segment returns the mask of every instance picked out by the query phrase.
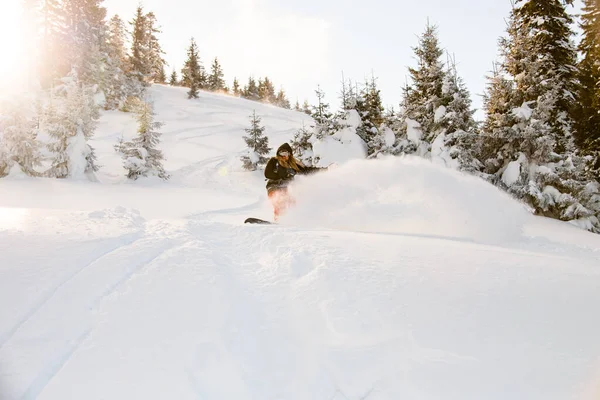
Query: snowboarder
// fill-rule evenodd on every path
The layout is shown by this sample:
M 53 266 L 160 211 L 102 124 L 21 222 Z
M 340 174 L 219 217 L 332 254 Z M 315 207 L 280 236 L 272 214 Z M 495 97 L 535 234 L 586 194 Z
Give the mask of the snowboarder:
M 270 159 L 265 168 L 264 174 L 268 181 L 266 187 L 270 201 L 274 209 L 274 219 L 277 223 L 279 217 L 289 206 L 294 204 L 294 199 L 289 196 L 287 187 L 296 174 L 310 174 L 327 168 L 305 166 L 301 161 L 294 158 L 291 146 L 286 142 L 277 149 L 276 156 Z

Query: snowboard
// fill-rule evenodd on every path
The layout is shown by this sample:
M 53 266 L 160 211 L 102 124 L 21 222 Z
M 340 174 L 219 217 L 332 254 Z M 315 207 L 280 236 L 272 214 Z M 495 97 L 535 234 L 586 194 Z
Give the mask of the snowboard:
M 272 222 L 265 220 L 264 220 L 257 218 L 250 217 L 245 220 L 244 223 L 257 224 L 273 224 Z

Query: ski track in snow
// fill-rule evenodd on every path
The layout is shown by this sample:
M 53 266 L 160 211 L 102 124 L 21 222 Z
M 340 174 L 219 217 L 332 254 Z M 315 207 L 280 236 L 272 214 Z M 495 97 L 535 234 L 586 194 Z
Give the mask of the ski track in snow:
M 0 252 L 1 273 L 14 280 L 16 291 L 31 280 L 39 290 L 28 303 L 6 309 L 7 321 L 0 321 L 0 399 L 7 399 L 282 399 L 381 400 L 386 399 L 595 400 L 594 384 L 600 384 L 600 322 L 597 318 L 600 301 L 600 239 L 576 229 L 541 219 L 527 219 L 504 198 L 477 185 L 433 169 L 411 183 L 412 163 L 385 162 L 391 184 L 396 184 L 394 170 L 405 178 L 392 193 L 378 190 L 388 183 L 360 175 L 359 169 L 341 169 L 339 180 L 298 187 L 305 199 L 324 196 L 340 208 L 329 209 L 312 202 L 289 223 L 285 219 L 278 225 L 242 225 L 247 216 L 271 219 L 261 171 L 240 173 L 238 159 L 245 146 L 241 138 L 253 108 L 263 117 L 273 148 L 290 139 L 307 115 L 249 101 L 205 93 L 196 101 L 186 100 L 184 88 L 153 88 L 158 121 L 164 121 L 162 144 L 173 175 L 169 183 L 138 182 L 121 190 L 118 163 L 99 173 L 106 196 L 101 203 L 110 209 L 134 202 L 152 211 L 152 219 L 120 208 L 115 211 L 100 211 L 80 201 L 86 212 L 68 218 L 51 215 L 0 234 L 12 244 L 21 237 L 24 251 Z M 119 162 L 112 150 L 115 138 L 135 133 L 135 125 L 122 113 L 109 112 L 103 119 L 97 139 L 99 157 Z M 449 192 L 447 209 L 439 210 L 435 198 L 450 188 L 447 179 L 456 179 L 463 191 Z M 356 213 L 366 221 L 376 211 L 383 228 L 345 223 Z M 76 247 L 84 235 L 90 254 L 69 257 L 60 253 Z M 494 203 L 482 210 L 468 210 L 477 194 Z M 57 197 L 70 195 L 68 182 L 51 187 Z M 356 179 L 350 191 L 344 192 L 344 173 Z M 36 275 L 41 260 L 56 272 Z M 54 245 L 45 247 L 31 239 L 37 233 Z M 459 233 L 443 230 L 456 220 L 462 224 Z M 17 202 L 20 185 L 9 182 L 17 194 L 6 203 Z M 148 205 L 168 200 L 167 211 Z M 486 228 L 508 230 L 480 237 Z M 203 193 L 222 194 L 217 201 L 203 198 Z M 22 186 L 23 193 L 34 193 L 31 181 Z M 41 208 L 30 196 L 22 195 L 31 207 Z M 11 280 L 0 286 L 10 292 Z M 164 195 L 184 187 L 174 197 Z M 76 192 L 83 199 L 85 187 Z
M 2 337 L 0 337 L 0 353 L 4 346 L 18 331 L 22 327 L 32 318 L 66 285 L 84 271 L 103 258 L 117 251 L 121 250 L 123 246 L 119 246 L 103 253 L 88 264 L 77 270 L 57 285 L 49 290 L 46 294 L 42 295 L 33 307 L 27 311 L 19 321 Z M 135 235 L 131 235 L 132 239 L 124 239 L 130 242 L 128 243 L 133 243 L 139 239 L 140 235 Z

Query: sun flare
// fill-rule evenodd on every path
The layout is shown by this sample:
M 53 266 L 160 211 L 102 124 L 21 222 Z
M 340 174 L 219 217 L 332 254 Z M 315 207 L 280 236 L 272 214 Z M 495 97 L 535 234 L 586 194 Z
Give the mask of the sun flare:
M 22 28 L 22 13 L 21 2 L 15 1 L 0 1 L 0 53 L 2 56 L 0 59 L 0 89 L 12 85 L 21 77 L 23 68 L 23 60 L 27 50 L 24 47 L 25 39 L 23 36 L 26 30 Z

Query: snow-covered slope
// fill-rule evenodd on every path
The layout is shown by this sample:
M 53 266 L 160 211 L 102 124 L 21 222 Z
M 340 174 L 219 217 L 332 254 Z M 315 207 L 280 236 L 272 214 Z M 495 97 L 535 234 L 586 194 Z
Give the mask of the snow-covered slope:
M 290 138 L 308 116 L 240 99 L 204 93 L 195 101 L 186 100 L 184 88 L 153 87 L 157 120 L 164 122 L 162 145 L 172 180 L 127 182 L 117 154 L 111 149 L 120 136 L 131 137 L 137 128 L 131 116 L 117 112 L 105 113 L 94 141 L 102 168 L 98 183 L 18 178 L 2 179 L 0 186 L 0 399 L 417 399 L 599 399 L 600 384 L 600 237 L 563 223 L 530 216 L 518 203 L 488 184 L 415 158 L 351 161 L 314 176 L 298 180 L 292 189 L 298 205 L 276 226 L 250 226 L 241 224 L 247 215 L 271 219 L 261 172 L 241 172 L 238 158 L 245 146 L 242 136 L 253 108 L 263 118 L 273 149 Z

